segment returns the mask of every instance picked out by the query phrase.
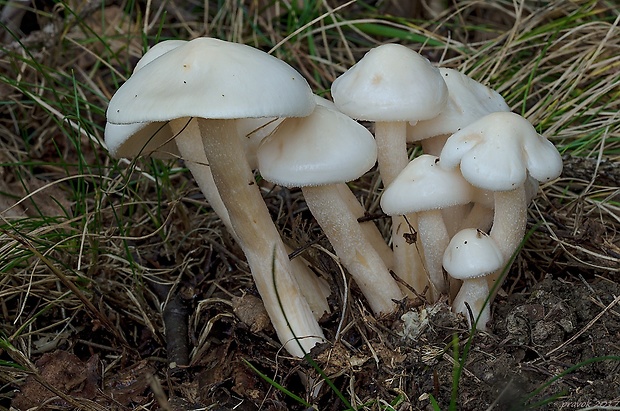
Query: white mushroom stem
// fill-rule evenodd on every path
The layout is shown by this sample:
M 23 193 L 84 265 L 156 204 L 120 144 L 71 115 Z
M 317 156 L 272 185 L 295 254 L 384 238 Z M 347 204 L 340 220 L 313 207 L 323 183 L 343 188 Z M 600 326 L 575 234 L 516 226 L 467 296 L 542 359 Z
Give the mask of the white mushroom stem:
M 394 260 L 392 251 L 375 224 L 371 220 L 359 223 L 368 240 L 379 254 L 383 260 L 388 269 L 394 269 Z M 365 212 L 364 208 L 349 188 L 346 183 L 341 183 L 337 185 L 343 199 L 347 204 L 352 215 L 357 219 L 365 216 Z
M 465 219 L 469 214 L 473 204 L 466 204 L 464 205 L 457 205 L 445 208 L 442 209 L 442 216 L 447 230 L 450 237 L 452 236 L 461 229 L 461 225 Z
M 431 210 L 429 211 L 423 211 L 418 213 L 418 222 L 420 242 L 423 246 L 426 268 L 432 287 L 430 287 L 430 300 L 434 302 L 438 300 L 441 294 L 447 294 L 448 290 L 448 283 L 444 277 L 442 265 L 443 255 L 449 243 L 450 239 L 443 219 L 441 210 Z
M 210 206 L 220 219 L 233 238 L 237 240 L 236 235 L 233 230 L 228 211 L 221 198 L 214 181 L 207 157 L 203 148 L 203 141 L 196 120 L 187 118 L 171 120 L 169 124 L 175 137 L 175 142 L 183 160 Z
M 330 309 L 327 299 L 331 293 L 330 286 L 325 279 L 316 275 L 311 269 L 307 261 L 299 256 L 291 260 L 294 277 L 305 299 L 313 312 L 316 319 L 319 320 L 326 312 L 329 313 Z M 287 253 L 290 247 L 286 247 Z
M 223 203 L 228 211 L 233 229 L 246 256 L 256 285 L 280 340 L 291 354 L 301 357 L 318 343 L 323 342 L 323 333 L 292 275 L 291 263 L 279 234 L 272 221 L 244 154 L 244 149 L 238 136 L 234 121 L 197 119 L 209 165 Z
M 383 184 L 387 187 L 406 166 L 409 162 L 407 153 L 406 136 L 406 126 L 407 122 L 375 122 L 375 139 L 377 144 L 378 164 Z
M 421 145 L 424 153 L 434 155 L 439 156 L 444 145 L 447 139 L 449 138 L 450 134 L 443 134 L 445 135 L 440 135 L 428 138 L 421 140 Z
M 476 328 L 479 330 L 486 330 L 486 325 L 490 320 L 490 302 L 483 306 L 489 294 L 489 288 L 486 276 L 464 280 L 458 293 L 452 304 L 454 313 L 462 313 L 467 319 L 470 327 L 473 325 L 472 320 L 472 315 L 474 322 L 479 317 Z M 471 317 L 468 309 L 467 309 L 466 302 L 471 310 Z
M 527 219 L 527 204 L 525 187 L 522 185 L 513 190 L 509 191 L 498 191 L 494 193 L 495 209 L 493 223 L 490 233 L 490 237 L 495 241 L 503 256 L 506 263 L 508 262 L 524 238 Z M 504 268 L 503 268 L 486 277 L 490 288 L 494 283 L 500 276 Z
M 394 272 L 417 292 L 422 293 L 428 284 L 424 270 L 422 256 L 420 255 L 421 247 L 416 247 L 416 243 L 408 243 L 405 236 L 413 230 L 417 230 L 417 217 L 413 214 L 405 216 L 392 216 L 392 245 L 394 256 Z M 379 172 L 386 188 L 407 165 L 409 161 L 407 153 L 406 136 L 407 122 L 375 122 L 375 138 L 377 145 Z
M 336 184 L 311 187 L 302 187 L 302 192 L 309 208 L 326 235 L 343 265 L 350 273 L 366 298 L 371 308 L 377 314 L 394 312 L 396 305 L 393 300 L 401 300 L 404 296 L 396 282 L 391 276 L 382 259 L 367 239 L 355 217 L 350 213 L 346 202 L 342 197 Z
M 213 177 L 203 145 L 202 138 L 196 121 L 188 118 L 170 120 L 170 126 L 178 149 L 186 165 L 211 208 L 218 216 L 235 241 L 239 242 L 238 236 L 234 232 L 228 211 L 222 200 L 214 181 Z M 308 302 L 317 319 L 321 317 L 325 311 L 329 312 L 329 306 L 326 300 L 330 293 L 329 287 L 326 282 L 317 277 L 310 269 L 303 258 L 299 257 L 293 261 L 293 274 L 305 298 Z M 292 250 L 285 246 L 286 253 L 290 254 Z

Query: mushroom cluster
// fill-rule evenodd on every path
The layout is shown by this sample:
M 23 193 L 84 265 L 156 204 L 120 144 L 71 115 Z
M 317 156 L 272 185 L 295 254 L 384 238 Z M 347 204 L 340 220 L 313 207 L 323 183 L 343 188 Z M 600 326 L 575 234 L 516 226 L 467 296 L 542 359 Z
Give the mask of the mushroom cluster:
M 330 309 L 327 299 L 331 288 L 326 279 L 316 275 L 301 258 L 289 260 L 289 251 L 270 217 L 253 173 L 283 187 L 300 187 L 308 206 L 331 243 L 336 254 L 376 315 L 394 313 L 398 302 L 414 292 L 433 302 L 447 295 L 454 303 L 454 310 L 474 319 L 479 316 L 478 327 L 483 330 L 490 315 L 479 302 L 486 298 L 524 236 L 527 203 L 540 183 L 558 177 L 563 166 L 558 152 L 528 121 L 512 112 L 499 94 L 455 70 L 436 67 L 423 57 L 405 46 L 390 44 L 376 47 L 334 81 L 332 91 L 333 103 L 314 95 L 304 78 L 288 64 L 252 47 L 210 38 L 198 38 L 191 41 L 169 40 L 153 46 L 139 61 L 131 77 L 116 91 L 108 106 L 105 141 L 112 157 L 150 156 L 182 159 L 212 208 L 244 252 L 257 288 L 280 340 L 288 353 L 301 358 L 325 337 L 317 320 Z M 373 222 L 359 222 L 365 211 L 346 183 L 363 175 L 377 163 L 384 187 L 380 206 L 392 217 L 392 237 L 386 242 Z M 406 144 L 420 141 L 424 154 L 410 161 Z M 374 134 L 355 120 L 373 121 Z

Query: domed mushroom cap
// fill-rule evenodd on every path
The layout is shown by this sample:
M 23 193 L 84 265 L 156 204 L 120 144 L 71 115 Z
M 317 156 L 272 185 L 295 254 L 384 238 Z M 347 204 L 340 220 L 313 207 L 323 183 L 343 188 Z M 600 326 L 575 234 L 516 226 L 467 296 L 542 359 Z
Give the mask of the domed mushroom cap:
M 136 72 L 157 58 L 166 53 L 176 48 L 187 44 L 187 40 L 165 40 L 154 45 L 142 56 L 134 68 L 133 72 Z
M 472 228 L 468 228 L 460 231 L 454 235 L 444 253 L 443 260 L 443 265 L 445 269 L 453 278 L 463 280 L 480 277 L 493 272 L 504 266 L 504 260 L 501 252 L 493 239 L 487 234 L 482 231 Z
M 425 58 L 405 46 L 394 44 L 385 44 L 372 49 L 358 62 L 334 81 L 331 91 L 335 103 L 339 110 L 353 118 L 374 121 L 417 121 L 435 117 L 445 105 L 448 95 L 446 86 L 439 71 Z
M 256 157 L 256 153 L 262 140 L 273 132 L 284 119 L 281 117 L 275 117 L 271 118 L 252 118 L 240 119 L 236 121 L 237 129 L 243 141 L 247 159 L 252 169 L 258 169 L 258 161 Z M 315 104 L 324 106 L 333 110 L 337 110 L 333 102 L 314 94 Z
M 382 194 L 381 201 L 381 207 L 387 215 L 403 215 L 416 212 L 441 209 L 461 204 L 466 204 L 472 201 L 474 188 L 464 179 L 458 170 L 445 170 L 439 166 L 439 158 L 432 155 L 424 154 L 411 161 Z
M 445 107 L 438 116 L 428 120 L 421 121 L 408 127 L 407 141 L 411 142 L 445 134 L 452 134 L 490 113 L 497 112 L 509 112 L 510 108 L 500 94 L 476 81 L 459 71 L 448 68 L 438 68 L 448 90 L 448 99 Z
M 375 164 L 377 156 L 376 143 L 371 133 L 364 127 L 344 114 L 318 104 L 312 114 L 302 118 L 286 118 L 273 133 L 262 141 L 257 152 L 258 163 L 261 174 L 266 180 L 285 186 L 292 187 L 314 186 L 339 183 L 353 180 L 361 176 Z
M 254 117 L 293 116 L 305 116 L 312 112 L 315 104 L 312 92 L 304 78 L 291 67 L 282 61 L 257 49 L 244 45 L 211 38 L 197 38 L 182 45 L 175 47 L 154 59 L 133 74 L 127 82 L 123 84 L 111 99 L 107 112 L 108 122 L 116 124 L 157 121 L 164 121 L 181 117 L 193 117 L 227 119 Z
M 477 187 L 493 191 L 506 191 L 515 189 L 526 181 L 528 170 L 532 177 L 541 182 L 548 181 L 559 176 L 562 169 L 562 162 L 560 154 L 552 143 L 537 133 L 533 126 L 524 118 L 516 114 L 508 112 L 495 112 L 487 115 L 450 136 L 446 142 L 440 154 L 441 166 L 447 169 L 453 169 L 460 165 L 461 172 L 465 179 Z

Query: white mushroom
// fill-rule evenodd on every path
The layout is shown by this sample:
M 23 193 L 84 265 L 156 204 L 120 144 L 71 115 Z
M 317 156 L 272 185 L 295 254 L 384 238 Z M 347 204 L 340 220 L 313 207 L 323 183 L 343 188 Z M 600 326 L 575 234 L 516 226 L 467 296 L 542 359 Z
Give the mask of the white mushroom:
M 302 76 L 285 63 L 252 47 L 209 38 L 198 38 L 163 53 L 134 73 L 112 98 L 107 112 L 108 122 L 112 124 L 129 124 L 141 122 L 164 122 L 181 118 L 194 117 L 197 123 L 201 144 L 196 146 L 196 139 L 183 141 L 190 133 L 178 133 L 176 144 L 182 157 L 191 159 L 199 152 L 204 151 L 220 196 L 230 218 L 232 228 L 247 258 L 256 284 L 280 339 L 291 354 L 301 356 L 324 338 L 322 331 L 303 297 L 293 276 L 286 250 L 264 203 L 245 155 L 234 119 L 241 118 L 303 116 L 310 114 L 316 105 L 311 90 Z M 125 142 L 108 141 L 108 147 L 120 148 Z M 282 303 L 282 307 L 276 295 L 276 289 Z
M 486 330 L 486 326 L 490 318 L 490 299 L 490 291 L 488 283 L 485 277 L 503 267 L 504 258 L 495 241 L 487 234 L 477 229 L 464 229 L 457 233 L 450 241 L 443 257 L 443 266 L 451 277 L 464 281 L 452 305 L 452 310 L 456 313 L 462 313 L 467 319 L 471 328 L 472 320 L 477 321 L 476 328 L 480 330 Z
M 306 203 L 329 240 L 338 256 L 358 285 L 375 313 L 391 313 L 396 307 L 394 300 L 402 299 L 403 295 L 396 282 L 391 276 L 381 257 L 368 240 L 356 217 L 351 212 L 346 200 L 341 193 L 342 183 L 358 178 L 376 163 L 376 147 L 374 139 L 368 130 L 342 113 L 318 105 L 311 115 L 303 118 L 286 118 L 273 133 L 261 142 L 257 154 L 261 174 L 266 180 L 288 187 L 301 187 Z
M 473 185 L 494 192 L 494 216 L 490 235 L 499 247 L 506 261 L 512 256 L 525 234 L 527 201 L 525 183 L 529 174 L 538 181 L 546 182 L 560 175 L 562 168 L 561 157 L 554 145 L 536 132 L 533 126 L 524 118 L 514 113 L 498 112 L 486 116 L 455 133 L 448 139 L 440 155 L 440 166 L 447 169 L 459 167 L 464 178 Z M 488 277 L 492 283 L 497 278 L 497 274 Z
M 409 162 L 406 144 L 406 129 L 408 123 L 429 119 L 437 116 L 446 104 L 448 94 L 446 86 L 437 68 L 433 67 L 428 60 L 409 48 L 395 44 L 385 44 L 372 49 L 358 62 L 333 82 L 332 95 L 339 110 L 353 118 L 375 122 L 375 138 L 377 142 L 379 170 L 384 184 L 387 187 Z M 392 221 L 392 240 L 394 251 L 396 273 L 409 284 L 419 283 L 416 277 L 424 277 L 421 259 L 415 245 L 407 242 L 405 235 L 410 232 L 409 223 L 415 229 L 417 223 L 414 215 L 407 217 L 394 217 Z
M 500 94 L 456 70 L 448 68 L 438 68 L 448 90 L 448 97 L 447 104 L 436 117 L 409 124 L 407 132 L 407 142 L 421 141 L 425 154 L 439 155 L 444 142 L 452 134 L 490 113 L 497 112 L 509 112 L 510 108 Z
M 448 284 L 444 277 L 442 267 L 442 257 L 450 238 L 443 219 L 441 210 L 459 205 L 468 204 L 473 198 L 473 187 L 463 178 L 458 170 L 444 170 L 438 165 L 439 158 L 432 155 L 424 154 L 411 161 L 382 194 L 381 205 L 384 212 L 389 215 L 403 215 L 417 212 L 419 240 L 423 247 L 427 271 L 432 285 L 429 300 L 436 301 L 441 294 L 446 294 L 448 290 Z

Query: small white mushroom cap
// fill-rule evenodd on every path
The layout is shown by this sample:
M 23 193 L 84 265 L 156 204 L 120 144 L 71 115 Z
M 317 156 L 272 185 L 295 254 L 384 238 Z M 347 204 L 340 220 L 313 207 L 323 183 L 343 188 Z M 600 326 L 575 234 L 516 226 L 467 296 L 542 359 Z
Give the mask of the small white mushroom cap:
M 135 72 L 128 81 L 121 86 L 110 101 L 107 113 L 108 122 L 118 124 L 154 121 L 164 121 L 181 117 L 194 117 L 224 119 L 282 116 L 305 116 L 311 113 L 315 105 L 313 95 L 305 79 L 286 63 L 257 49 L 244 45 L 211 38 L 197 38 L 164 53 Z
M 405 46 L 394 44 L 385 44 L 372 49 L 352 67 L 333 82 L 331 90 L 334 101 L 339 110 L 353 118 L 374 121 L 388 122 L 395 121 L 416 121 L 436 117 L 446 103 L 448 94 L 446 85 L 439 71 L 427 59 Z
M 267 180 L 283 186 L 292 187 L 317 186 L 351 181 L 358 178 L 371 168 L 376 162 L 377 150 L 373 136 L 367 129 L 344 114 L 318 104 L 310 116 L 302 118 L 288 118 L 281 123 L 275 131 L 261 142 L 257 152 L 259 168 L 262 176 Z
M 495 242 L 489 235 L 477 229 L 469 228 L 460 231 L 454 235 L 444 253 L 443 261 L 443 265 L 446 271 L 455 279 L 465 280 L 480 277 L 493 272 L 502 267 L 504 263 L 504 259 L 500 250 Z
M 448 68 L 438 68 L 447 86 L 449 95 L 446 106 L 439 115 L 431 119 L 412 124 L 408 129 L 407 140 L 411 142 L 441 135 L 454 133 L 477 120 L 493 112 L 509 112 L 510 108 L 500 94 L 476 81 L 459 71 Z
M 493 191 L 508 191 L 524 184 L 529 172 L 532 177 L 541 182 L 546 182 L 559 176 L 562 169 L 562 162 L 560 154 L 552 143 L 537 133 L 533 126 L 525 119 L 517 114 L 506 112 L 495 112 L 487 115 L 455 133 L 447 140 L 441 152 L 440 165 L 448 170 L 460 166 L 462 175 L 474 186 Z
M 464 179 L 458 170 L 445 170 L 439 166 L 439 158 L 433 155 L 423 154 L 410 162 L 383 193 L 381 199 L 381 208 L 387 215 L 404 215 L 416 212 L 441 209 L 467 203 L 472 201 L 474 188 Z
M 256 153 L 262 140 L 273 132 L 283 120 L 283 117 L 275 118 L 252 118 L 240 119 L 236 122 L 238 131 L 244 143 L 247 158 L 251 168 L 258 169 L 258 161 L 256 157 Z M 321 105 L 333 110 L 338 110 L 333 102 L 314 94 L 314 98 L 317 105 Z

